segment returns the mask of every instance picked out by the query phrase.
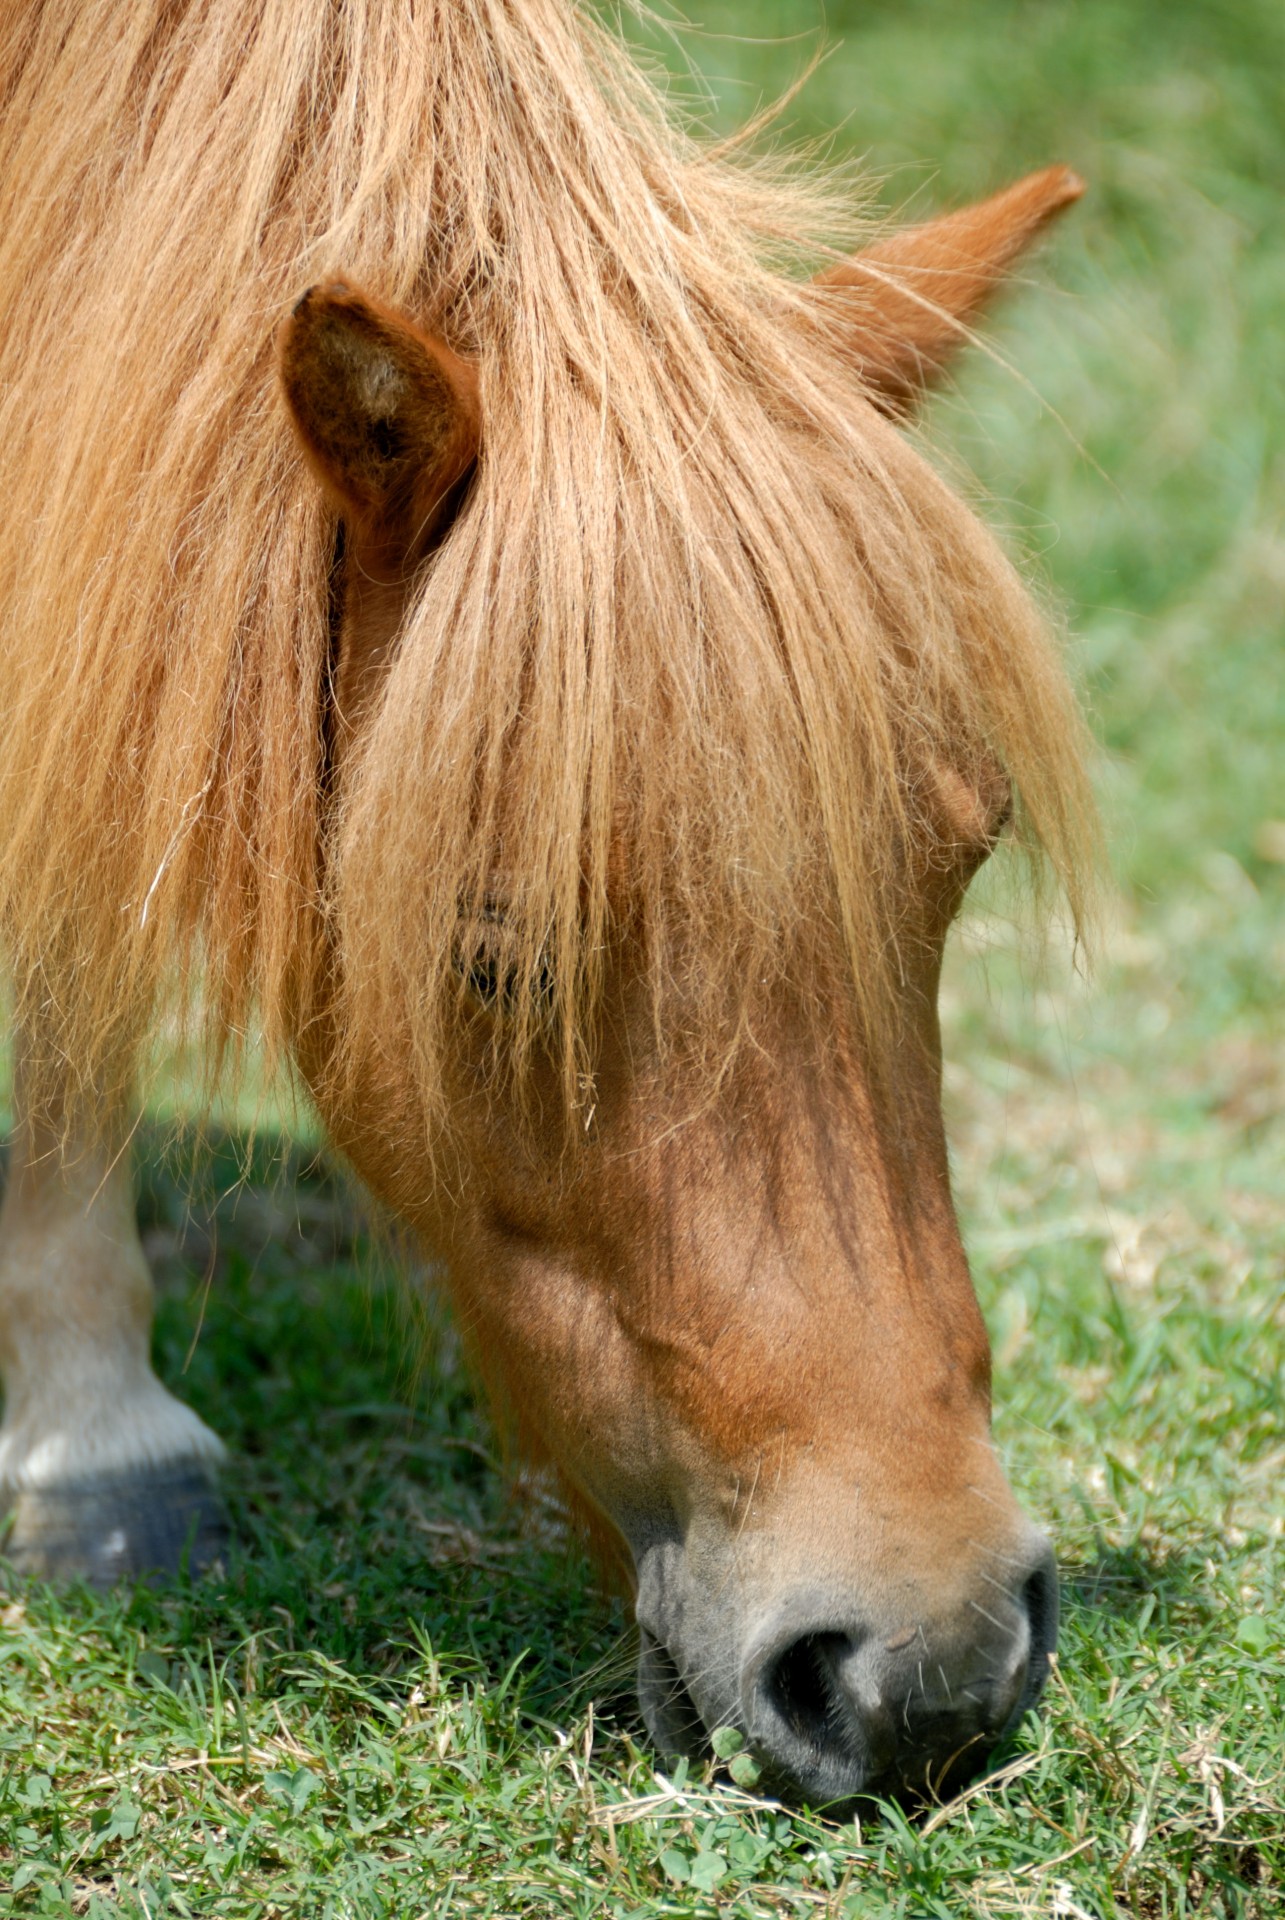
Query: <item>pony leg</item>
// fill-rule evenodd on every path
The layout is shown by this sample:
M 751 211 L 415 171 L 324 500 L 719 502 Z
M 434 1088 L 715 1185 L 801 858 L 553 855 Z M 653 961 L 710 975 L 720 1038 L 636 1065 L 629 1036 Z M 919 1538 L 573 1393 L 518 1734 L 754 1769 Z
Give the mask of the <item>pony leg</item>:
M 0 1376 L 4 1389 L 4 1416 L 0 1428 L 0 1515 L 9 1510 L 7 1538 L 0 1549 L 20 1571 L 43 1577 L 82 1577 L 99 1586 L 141 1574 L 210 1564 L 225 1542 L 226 1530 L 214 1480 L 223 1445 L 204 1423 L 161 1385 L 150 1364 L 153 1286 L 137 1230 L 128 1150 L 43 1122 L 23 1109 L 21 1069 L 15 1076 L 15 1124 L 0 1220 Z

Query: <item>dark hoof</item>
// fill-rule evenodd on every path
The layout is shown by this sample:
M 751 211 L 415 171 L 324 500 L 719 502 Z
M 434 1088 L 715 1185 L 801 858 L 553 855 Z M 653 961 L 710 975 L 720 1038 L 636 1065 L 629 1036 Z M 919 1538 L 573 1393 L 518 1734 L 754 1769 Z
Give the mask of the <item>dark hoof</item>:
M 20 1575 L 55 1581 L 82 1579 L 97 1587 L 186 1571 L 196 1576 L 212 1567 L 223 1555 L 229 1538 L 225 1512 L 213 1479 L 203 1466 L 187 1461 L 18 1492 L 10 1511 L 0 1551 Z

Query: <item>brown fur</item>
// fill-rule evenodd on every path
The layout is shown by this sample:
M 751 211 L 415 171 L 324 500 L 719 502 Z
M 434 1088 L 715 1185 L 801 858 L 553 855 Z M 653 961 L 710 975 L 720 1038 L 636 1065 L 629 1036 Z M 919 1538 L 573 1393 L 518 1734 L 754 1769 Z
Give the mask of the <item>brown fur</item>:
M 552 1035 L 532 1050 L 521 1101 L 506 1100 L 498 1073 L 522 1016 L 522 929 L 512 927 L 500 861 L 492 900 L 453 923 L 458 1020 L 443 1066 L 458 1176 L 442 1182 L 440 1142 L 403 1052 L 387 1044 L 345 1054 L 342 950 L 333 948 L 299 1050 L 335 1137 L 386 1202 L 445 1256 L 476 1360 L 532 1453 L 553 1459 L 582 1512 L 630 1514 L 698 1447 L 701 1493 L 750 1482 L 772 1456 L 778 1476 L 806 1461 L 878 1488 L 902 1540 L 957 1537 L 958 1563 L 1012 1524 L 1011 1499 L 986 1447 L 988 1352 L 951 1208 L 938 1096 L 936 975 L 946 931 L 969 879 L 991 845 L 1010 799 L 1000 767 L 933 762 L 926 768 L 900 862 L 895 1056 L 875 1074 L 825 927 L 795 952 L 796 972 L 743 997 L 752 1041 L 710 1105 L 657 1031 L 645 944 L 618 937 L 605 952 L 593 1070 L 566 1103 Z M 409 321 L 347 287 L 313 290 L 281 331 L 281 364 L 292 411 L 348 526 L 335 667 L 334 785 L 341 799 L 381 698 L 437 508 L 488 433 L 485 398 L 448 350 Z M 672 982 L 665 1018 L 683 1032 L 700 997 Z M 608 879 L 627 928 L 632 907 L 627 866 Z M 408 508 L 404 466 L 433 512 Z M 413 1008 L 389 1018 L 390 1035 L 414 1029 Z M 994 1509 L 985 1525 L 972 1509 L 979 1483 Z M 567 1123 L 593 1150 L 566 1156 Z M 375 438 L 399 449 L 395 464 L 370 455 Z M 828 1011 L 822 1047 L 814 1024 L 817 1005 Z
M 0 539 L 0 913 L 20 1003 L 53 1036 L 49 1050 L 101 1084 L 176 990 L 217 1054 L 259 1029 L 278 1055 L 316 968 L 319 745 L 334 515 L 305 470 L 273 382 L 273 330 L 310 284 L 338 272 L 405 308 L 477 366 L 486 403 L 485 449 L 468 502 L 415 594 L 328 839 L 328 910 L 349 1064 L 389 1048 L 410 1058 L 425 1116 L 440 1112 L 460 1014 L 457 925 L 502 891 L 510 966 L 530 988 L 551 977 L 561 1080 L 571 1090 L 592 1066 L 605 958 L 626 929 L 644 954 L 657 1037 L 714 1086 L 746 1034 L 746 995 L 785 977 L 827 1018 L 809 957 L 820 944 L 875 1047 L 892 1035 L 905 843 L 940 769 L 1006 769 L 1026 843 L 1042 847 L 1078 910 L 1092 831 L 1080 723 L 1043 624 L 992 538 L 864 398 L 859 370 L 813 320 L 816 296 L 782 269 L 850 238 L 827 186 L 699 152 L 608 38 L 554 0 L 443 0 L 408 11 L 394 0 L 46 0 L 10 12 L 0 57 L 0 458 L 10 505 Z M 550 1029 L 542 994 L 518 992 L 505 1058 L 519 1068 Z

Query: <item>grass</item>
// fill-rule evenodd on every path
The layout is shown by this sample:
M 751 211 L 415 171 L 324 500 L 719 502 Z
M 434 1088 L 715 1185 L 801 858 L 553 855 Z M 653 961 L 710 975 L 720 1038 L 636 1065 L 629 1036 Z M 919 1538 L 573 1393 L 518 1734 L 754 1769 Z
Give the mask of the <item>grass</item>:
M 462 1377 L 449 1324 L 405 1299 L 354 1227 L 350 1201 L 306 1166 L 233 1194 L 233 1140 L 204 1173 L 153 1157 L 142 1213 L 160 1290 L 159 1365 L 234 1447 L 237 1548 L 225 1578 L 130 1596 L 13 1591 L 0 1613 L 0 1914 L 264 1916 L 707 1915 L 1237 1916 L 1265 1920 L 1285 1908 L 1285 1424 L 1285 1136 L 1282 583 L 1285 254 L 1277 198 L 1285 18 L 1266 0 L 1225 8 L 1177 0 L 1160 17 L 1140 0 L 974 0 L 968 7 L 880 0 L 828 13 L 842 44 L 791 111 L 799 133 L 829 127 L 888 174 L 888 200 L 954 201 L 1056 156 L 1078 165 L 1093 189 L 994 336 L 1021 379 L 981 360 L 936 407 L 930 431 L 969 467 L 1069 609 L 1098 730 L 1119 887 L 1097 975 L 1087 987 L 1056 956 L 1034 975 L 995 895 L 966 925 L 946 977 L 947 1105 L 966 1231 L 996 1350 L 997 1433 L 1023 1501 L 1055 1533 L 1066 1593 L 1060 1667 L 1043 1710 L 1012 1743 L 999 1778 L 915 1830 L 896 1817 L 841 1829 L 749 1801 L 721 1777 L 657 1773 L 631 1702 L 626 1610 L 598 1595 L 538 1485 L 510 1486 Z M 720 125 L 741 116 L 803 65 L 816 12 L 762 0 L 710 0 L 706 34 L 693 38 Z

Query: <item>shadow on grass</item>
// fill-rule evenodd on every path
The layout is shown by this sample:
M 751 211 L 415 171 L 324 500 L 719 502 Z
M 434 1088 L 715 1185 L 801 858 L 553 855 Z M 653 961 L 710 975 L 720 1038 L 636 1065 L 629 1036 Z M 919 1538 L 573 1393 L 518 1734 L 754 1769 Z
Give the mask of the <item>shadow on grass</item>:
M 628 1657 L 621 1650 L 623 1618 L 570 1538 L 547 1487 L 515 1478 L 498 1462 L 495 1435 L 472 1390 L 451 1322 L 433 1294 L 431 1273 L 411 1270 L 373 1230 L 359 1198 L 344 1181 L 279 1136 L 210 1129 L 203 1137 L 145 1132 L 139 1143 L 139 1226 L 158 1292 L 154 1355 L 161 1379 L 225 1439 L 231 1458 L 224 1486 L 235 1538 L 225 1573 L 133 1594 L 124 1601 L 131 1623 L 181 1651 L 207 1646 L 216 1661 L 250 1644 L 288 1658 L 305 1653 L 370 1679 L 392 1681 L 430 1645 L 445 1665 L 493 1683 L 522 1662 L 527 1710 L 556 1718 L 583 1694 L 587 1674 L 630 1719 Z
M 1206 1615 L 1216 1603 L 1210 1594 L 1207 1555 L 1195 1548 L 1154 1550 L 1137 1541 L 1114 1547 L 1100 1541 L 1094 1558 L 1060 1565 L 1064 1607 L 1103 1614 L 1145 1626 L 1154 1618 L 1167 1621 L 1176 1616 Z

